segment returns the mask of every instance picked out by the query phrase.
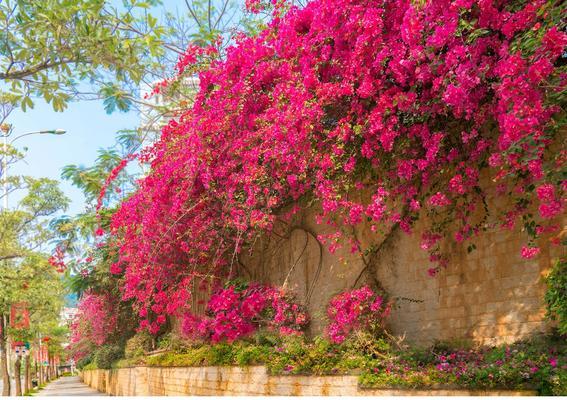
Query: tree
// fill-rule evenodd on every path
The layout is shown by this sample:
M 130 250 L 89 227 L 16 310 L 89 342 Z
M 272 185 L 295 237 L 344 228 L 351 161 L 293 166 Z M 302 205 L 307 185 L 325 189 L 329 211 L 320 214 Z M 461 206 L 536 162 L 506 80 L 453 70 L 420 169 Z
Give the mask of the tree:
M 171 73 L 177 69 L 177 64 L 185 58 L 187 48 L 214 49 L 214 54 L 205 62 L 211 62 L 216 59 L 223 59 L 226 54 L 226 50 L 239 36 L 256 34 L 264 28 L 272 13 L 274 8 L 271 2 L 267 1 L 253 11 L 243 6 L 243 1 L 227 0 L 185 0 L 176 12 L 166 11 L 163 16 L 161 40 L 163 44 L 163 52 L 145 64 L 146 70 L 142 80 L 142 93 L 134 92 L 124 93 L 123 100 L 140 111 L 144 122 L 139 130 L 141 139 L 140 145 L 154 142 L 160 134 L 160 126 L 168 119 L 178 114 L 191 104 L 198 90 L 199 83 L 196 74 L 188 69 L 182 78 Z M 152 21 L 150 17 L 147 21 L 135 21 L 127 26 L 132 32 L 142 34 L 150 28 L 147 24 Z M 285 5 L 293 5 L 293 1 Z
M 110 81 L 135 84 L 140 81 L 143 73 L 142 59 L 148 55 L 157 56 L 161 50 L 159 39 L 161 28 L 149 21 L 146 32 L 134 32 L 126 28 L 138 19 L 152 18 L 140 12 L 156 3 L 151 0 L 124 0 L 120 8 L 113 6 L 104 0 L 8 0 L 0 3 L 0 79 L 3 83 L 3 90 L 11 95 L 10 103 L 21 107 L 23 111 L 33 106 L 33 97 L 42 98 L 53 106 L 54 111 L 63 111 L 70 100 L 83 97 L 105 97 L 108 103 L 121 110 L 127 109 L 127 105 L 120 101 L 117 92 L 107 90 Z M 88 86 L 88 81 L 97 84 L 93 93 Z
M 13 340 L 34 343 L 38 333 L 51 335 L 53 330 L 52 326 L 58 323 L 60 310 L 63 304 L 64 287 L 61 277 L 50 263 L 47 256 L 43 254 L 28 252 L 27 256 L 18 263 L 10 262 L 4 262 L 0 264 L 0 315 L 4 324 L 2 334 L 0 338 L 0 346 L 2 350 L 2 371 L 7 374 L 6 344 L 9 337 Z M 9 321 L 9 310 L 16 304 L 22 304 L 30 314 L 29 325 L 21 327 L 14 326 L 14 321 Z M 18 356 L 15 363 L 16 379 L 16 394 L 21 396 L 20 368 L 22 356 Z M 4 379 L 4 395 L 9 395 L 9 381 Z M 28 376 L 30 359 L 26 359 L 26 376 Z
M 0 261 L 6 261 L 24 258 L 29 253 L 46 247 L 47 242 L 54 238 L 53 232 L 49 229 L 48 222 L 45 218 L 67 207 L 68 200 L 59 188 L 57 181 L 45 178 L 20 177 L 22 184 L 19 189 L 27 192 L 19 202 L 17 208 L 10 210 L 1 210 L 0 215 Z
M 52 282 L 52 276 L 56 273 L 53 265 L 49 264 L 48 243 L 55 238 L 54 232 L 49 229 L 49 217 L 62 210 L 66 209 L 68 200 L 59 188 L 56 181 L 44 178 L 35 178 L 23 176 L 13 176 L 8 183 L 8 193 L 17 191 L 24 192 L 14 209 L 4 209 L 0 211 L 0 320 L 2 331 L 0 338 L 0 367 L 4 381 L 3 390 L 4 394 L 10 393 L 10 382 L 7 375 L 6 341 L 8 333 L 7 329 L 10 323 L 9 312 L 12 305 L 21 301 L 33 303 L 31 296 L 37 296 L 38 301 L 47 302 L 52 300 L 43 296 L 53 294 L 44 286 Z M 2 153 L 2 157 L 10 157 L 11 162 L 16 162 L 22 158 L 21 154 L 11 147 Z

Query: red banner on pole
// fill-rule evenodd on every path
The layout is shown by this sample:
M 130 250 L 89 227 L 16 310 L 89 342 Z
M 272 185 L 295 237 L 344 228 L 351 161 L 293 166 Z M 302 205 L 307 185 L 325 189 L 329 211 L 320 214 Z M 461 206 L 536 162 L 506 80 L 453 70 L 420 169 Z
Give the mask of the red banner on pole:
M 41 345 L 40 348 L 40 356 L 39 354 L 40 360 L 38 360 L 42 363 L 44 363 L 48 362 L 48 349 L 46 345 Z
M 26 303 L 16 303 L 11 306 L 10 315 L 10 320 L 12 328 L 17 329 L 25 329 L 29 328 L 30 321 L 29 320 L 29 311 Z

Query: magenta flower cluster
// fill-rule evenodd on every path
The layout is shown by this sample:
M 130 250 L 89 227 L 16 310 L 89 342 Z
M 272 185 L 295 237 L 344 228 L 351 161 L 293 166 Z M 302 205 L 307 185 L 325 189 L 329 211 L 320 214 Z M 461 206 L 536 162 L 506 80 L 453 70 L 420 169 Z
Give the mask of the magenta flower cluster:
M 379 333 L 384 327 L 384 321 L 390 312 L 390 305 L 385 301 L 384 297 L 376 293 L 366 285 L 362 288 L 344 292 L 336 296 L 331 300 L 327 310 L 329 321 L 329 325 L 327 331 L 329 338 L 336 343 L 342 343 L 353 331 L 365 331 L 375 333 Z
M 77 360 L 92 352 L 94 348 L 102 345 L 106 343 L 111 335 L 116 332 L 118 325 L 118 314 L 116 308 L 116 303 L 111 295 L 107 294 L 97 294 L 89 292 L 83 294 L 78 304 L 78 312 L 71 324 L 71 333 L 70 344 L 68 350 L 72 357 Z
M 190 338 L 200 340 L 209 340 L 215 343 L 221 341 L 231 342 L 250 335 L 262 328 L 285 335 L 300 334 L 309 322 L 309 318 L 306 312 L 297 304 L 293 302 L 293 298 L 279 289 L 273 287 L 257 284 L 251 284 L 244 289 L 239 290 L 233 285 L 218 291 L 212 295 L 208 303 L 206 316 L 197 316 L 188 312 L 184 317 L 182 329 L 185 335 Z
M 395 225 L 409 235 L 418 219 L 427 214 L 423 246 L 433 266 L 427 271 L 434 276 L 448 261 L 440 239 L 464 242 L 488 229 L 524 224 L 531 243 L 520 252 L 525 257 L 535 257 L 539 251 L 534 240 L 541 232 L 554 233 L 560 229 L 549 221 L 564 212 L 567 183 L 561 174 L 567 155 L 560 143 L 555 117 L 561 110 L 557 100 L 567 81 L 558 61 L 567 45 L 567 35 L 555 26 L 558 4 L 542 0 L 312 0 L 303 8 L 292 7 L 285 13 L 284 1 L 276 1 L 277 15 L 259 35 L 240 38 L 223 59 L 215 59 L 214 48 L 200 49 L 192 44 L 176 69 L 181 78 L 199 73 L 200 89 L 191 108 L 183 111 L 163 129 L 161 139 L 140 158 L 152 166 L 137 192 L 127 199 L 113 216 L 108 237 L 120 257 L 111 272 L 124 275 L 123 297 L 148 312 L 141 323 L 154 331 L 190 298 L 190 274 L 213 274 L 221 280 L 229 276 L 231 261 L 259 235 L 270 235 L 277 220 L 288 220 L 300 207 L 293 207 L 301 197 L 309 197 L 322 206 L 318 221 L 331 226 L 327 241 L 332 252 L 347 242 L 355 252 L 368 250 L 348 235 L 356 225 L 364 223 L 375 233 Z M 259 12 L 265 2 L 249 0 L 248 5 Z M 486 203 L 496 197 L 497 209 Z M 558 147 L 552 157 L 549 149 Z

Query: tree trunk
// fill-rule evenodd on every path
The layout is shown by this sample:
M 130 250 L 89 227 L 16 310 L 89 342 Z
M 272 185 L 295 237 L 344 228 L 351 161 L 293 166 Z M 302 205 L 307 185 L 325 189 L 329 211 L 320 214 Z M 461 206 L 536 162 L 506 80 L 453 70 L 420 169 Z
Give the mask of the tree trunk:
M 37 374 L 38 376 L 38 386 L 42 385 L 44 382 L 44 376 L 43 372 L 41 354 L 41 342 L 40 337 L 38 337 L 37 344 L 38 358 L 37 356 L 36 368 L 38 372 Z
M 1 376 L 3 384 L 2 396 L 10 396 L 10 379 L 8 370 L 7 349 L 6 326 L 6 322 L 7 318 L 4 314 L 0 314 L 0 368 Z
M 48 356 L 48 368 L 47 366 L 49 373 L 49 378 L 50 380 L 54 380 L 55 378 L 53 372 L 53 361 L 52 356 Z
M 31 357 L 28 353 L 25 358 L 25 382 L 24 387 L 25 393 L 26 393 L 30 392 L 32 388 L 31 377 L 31 364 L 30 366 L 31 361 Z
M 21 356 L 18 355 L 14 363 L 15 388 L 16 392 L 16 396 L 22 396 L 21 375 Z

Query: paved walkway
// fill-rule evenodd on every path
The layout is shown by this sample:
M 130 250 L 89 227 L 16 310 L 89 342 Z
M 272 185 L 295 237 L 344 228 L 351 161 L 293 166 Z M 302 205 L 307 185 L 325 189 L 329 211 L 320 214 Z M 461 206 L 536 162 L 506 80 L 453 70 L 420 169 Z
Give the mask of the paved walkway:
M 78 376 L 71 376 L 69 377 L 62 377 L 50 383 L 42 390 L 35 395 L 40 396 L 106 396 L 106 394 L 98 392 L 97 390 L 91 388 L 82 382 Z

